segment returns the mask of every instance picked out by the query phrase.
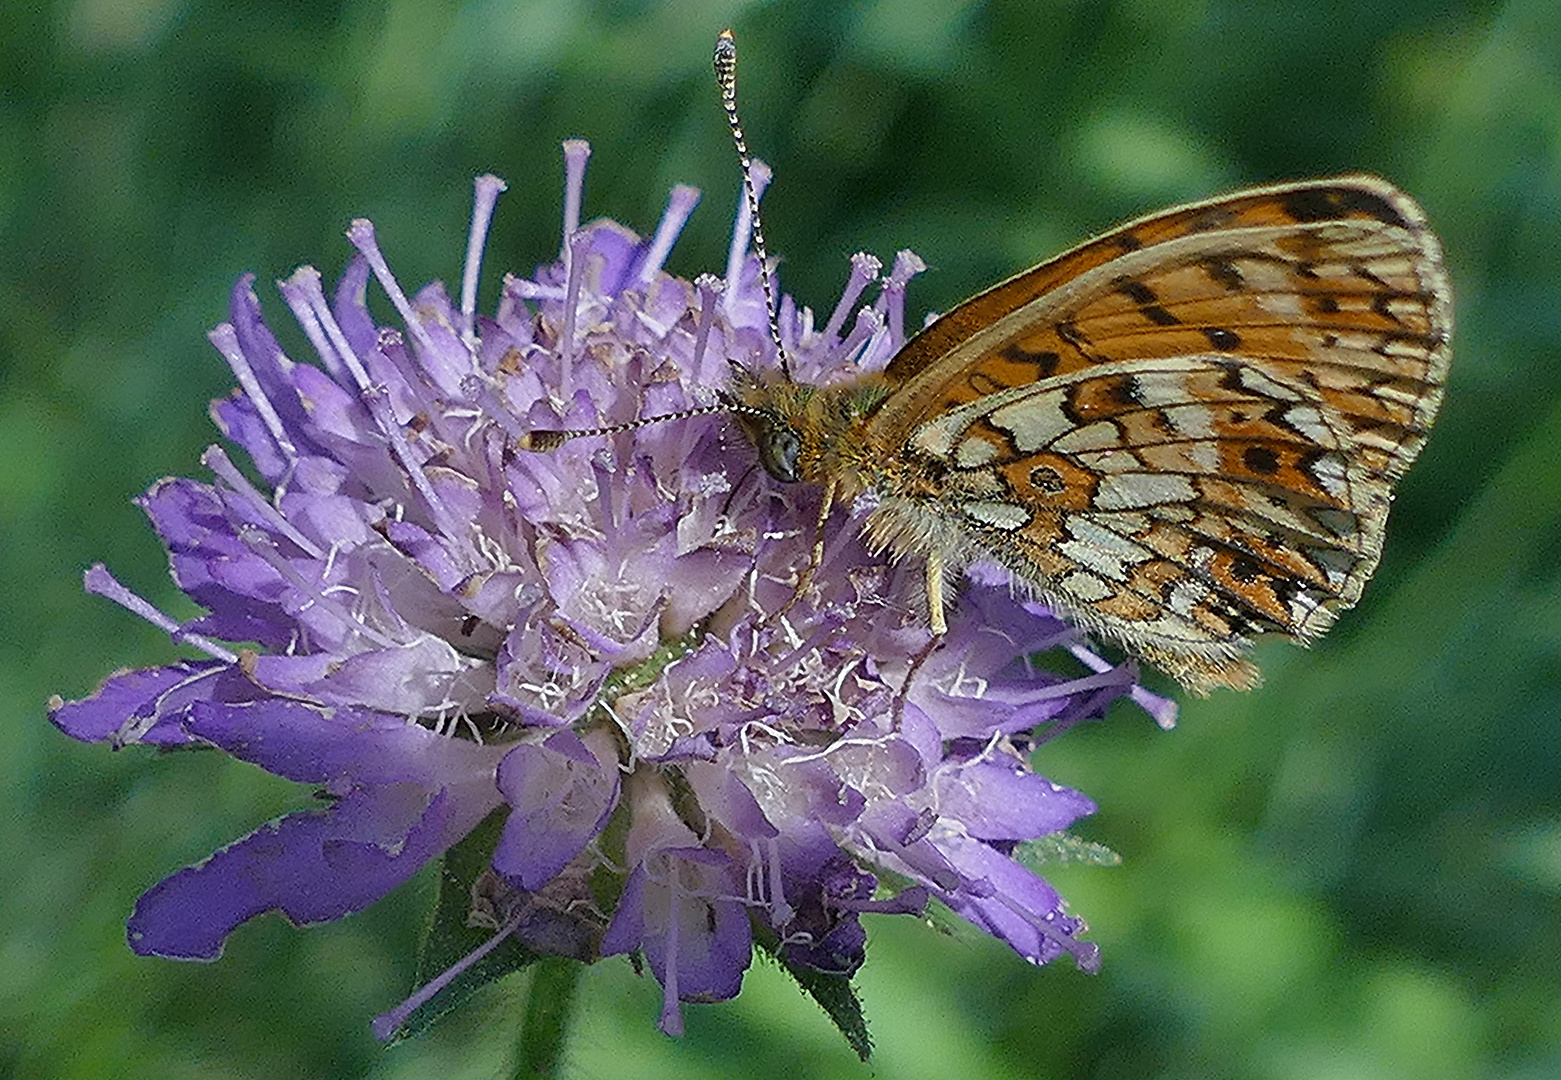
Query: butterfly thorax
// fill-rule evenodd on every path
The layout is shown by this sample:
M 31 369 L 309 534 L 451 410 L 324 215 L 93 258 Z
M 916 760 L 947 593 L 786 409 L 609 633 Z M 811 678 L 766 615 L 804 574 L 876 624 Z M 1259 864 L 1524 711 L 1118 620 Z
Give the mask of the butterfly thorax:
M 797 383 L 778 373 L 765 378 L 741 372 L 725 398 L 756 447 L 765 470 L 780 481 L 817 484 L 824 489 L 820 525 L 833 506 L 850 506 L 863 492 L 872 491 L 877 497 L 861 528 L 869 547 L 896 560 L 911 554 L 927 560 L 928 601 L 938 609 L 931 619 L 936 632 L 942 631 L 942 579 L 945 571 L 955 571 L 975 554 L 965 535 L 936 506 L 945 470 L 937 463 L 902 446 L 885 445 L 877 423 L 880 407 L 893 393 L 894 381 L 878 373 L 823 387 Z

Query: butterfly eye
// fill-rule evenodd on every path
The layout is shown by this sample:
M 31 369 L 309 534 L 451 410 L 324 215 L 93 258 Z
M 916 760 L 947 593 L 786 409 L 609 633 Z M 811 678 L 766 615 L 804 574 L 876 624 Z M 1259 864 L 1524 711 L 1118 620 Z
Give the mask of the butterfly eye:
M 768 424 L 757 441 L 762 465 L 771 476 L 780 481 L 790 483 L 799 482 L 798 461 L 801 445 L 800 436 L 790 427 L 780 423 Z

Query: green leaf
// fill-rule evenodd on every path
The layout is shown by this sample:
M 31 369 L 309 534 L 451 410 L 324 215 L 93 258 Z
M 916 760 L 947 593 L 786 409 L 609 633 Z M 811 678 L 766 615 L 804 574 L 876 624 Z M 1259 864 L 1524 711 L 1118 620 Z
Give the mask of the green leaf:
M 579 979 L 585 965 L 569 957 L 540 957 L 534 968 L 528 995 L 525 1017 L 518 1042 L 515 1067 L 512 1075 L 518 1080 L 559 1077 L 562 1063 L 562 1050 L 570 1019 Z
M 931 929 L 944 936 L 959 941 L 974 943 L 989 937 L 986 931 L 977 928 L 956 913 L 944 903 L 933 896 L 929 900 L 921 920 Z
M 439 895 L 420 953 L 415 985 L 422 986 L 493 937 L 494 929 L 468 925 L 473 883 L 487 870 L 509 809 L 501 806 L 445 855 L 441 863 Z M 466 1002 L 477 989 L 534 963 L 539 956 L 511 937 L 461 974 L 432 999 L 416 1010 L 396 1032 L 395 1042 L 423 1033 L 442 1017 Z
M 779 953 L 777 941 L 767 927 L 756 927 L 755 942 L 790 975 L 804 992 L 815 1000 L 835 1025 L 852 1049 L 864 1063 L 870 1060 L 872 1044 L 863 1010 L 850 980 L 847 976 L 829 974 L 807 966 L 790 963 Z
M 1065 832 L 1059 832 L 1017 845 L 1012 857 L 1026 868 L 1039 872 L 1043 867 L 1065 863 L 1080 863 L 1096 866 L 1117 866 L 1123 862 L 1120 855 L 1104 845 L 1082 839 Z

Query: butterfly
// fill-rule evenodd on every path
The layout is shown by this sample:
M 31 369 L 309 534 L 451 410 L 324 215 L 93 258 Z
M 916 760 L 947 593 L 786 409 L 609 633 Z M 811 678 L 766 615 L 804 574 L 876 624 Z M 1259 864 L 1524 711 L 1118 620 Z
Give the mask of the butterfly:
M 1130 222 L 970 298 L 911 338 L 883 370 L 824 388 L 800 384 L 783 371 L 739 371 L 724 399 L 754 442 L 765 470 L 777 480 L 821 485 L 820 530 L 832 507 L 872 490 L 878 501 L 863 527 L 870 544 L 894 557 L 924 560 L 931 631 L 944 633 L 946 578 L 983 557 L 1005 565 L 1017 586 L 1197 691 L 1255 686 L 1259 673 L 1246 655 L 1255 636 L 1274 632 L 1304 645 L 1356 602 L 1379 560 L 1394 483 L 1418 456 L 1441 403 L 1450 357 L 1453 304 L 1438 242 L 1413 199 L 1382 179 L 1361 175 L 1260 187 L 1173 208 Z
M 1385 180 L 1362 174 L 1258 187 L 1171 208 L 1130 222 L 981 292 L 923 328 L 879 371 L 818 387 L 792 379 L 777 324 L 752 169 L 736 107 L 735 40 L 726 30 L 716 40 L 715 67 L 744 182 L 779 367 L 762 371 L 739 364 L 718 405 L 592 429 L 530 432 L 520 448 L 545 452 L 566 440 L 724 410 L 737 418 L 772 478 L 823 487 L 812 558 L 799 577 L 793 602 L 808 589 L 832 509 L 871 490 L 877 499 L 862 529 L 871 546 L 894 557 L 924 561 L 929 626 L 935 643 L 946 631 L 946 580 L 973 562 L 989 558 L 1007 567 L 1014 585 L 1197 691 L 1256 686 L 1260 674 L 1247 656 L 1256 636 L 1273 633 L 1307 645 L 1357 601 L 1380 559 L 1394 485 L 1419 454 L 1441 403 L 1450 361 L 1453 300 L 1438 241 L 1417 202 Z

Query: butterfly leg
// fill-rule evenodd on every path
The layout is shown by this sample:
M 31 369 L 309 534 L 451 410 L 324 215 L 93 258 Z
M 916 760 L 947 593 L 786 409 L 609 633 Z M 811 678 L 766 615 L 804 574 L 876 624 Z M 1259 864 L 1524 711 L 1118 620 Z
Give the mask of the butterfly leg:
M 791 609 L 810 587 L 818 569 L 822 563 L 825 545 L 824 530 L 833 507 L 838 484 L 834 479 L 825 485 L 815 526 L 814 539 L 808 563 L 800 570 L 793 593 L 787 600 L 766 622 L 780 619 Z
M 892 725 L 894 730 L 899 730 L 906 701 L 915 677 L 920 668 L 943 644 L 947 631 L 943 591 L 943 562 L 940 554 L 934 550 L 927 556 L 926 573 L 926 586 L 931 636 L 927 644 L 913 658 L 907 669 L 903 683 L 894 700 L 892 712 Z
M 941 639 L 947 632 L 943 586 L 944 567 L 941 555 L 934 549 L 926 557 L 926 589 L 929 612 L 929 626 L 935 639 Z
M 891 715 L 892 730 L 900 731 L 905 705 L 915 677 L 920 668 L 944 643 L 944 634 L 937 633 L 929 639 L 928 643 L 915 655 L 907 669 L 903 682 L 893 701 Z

